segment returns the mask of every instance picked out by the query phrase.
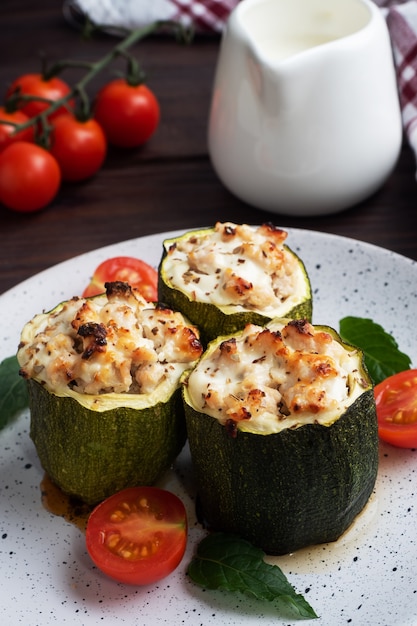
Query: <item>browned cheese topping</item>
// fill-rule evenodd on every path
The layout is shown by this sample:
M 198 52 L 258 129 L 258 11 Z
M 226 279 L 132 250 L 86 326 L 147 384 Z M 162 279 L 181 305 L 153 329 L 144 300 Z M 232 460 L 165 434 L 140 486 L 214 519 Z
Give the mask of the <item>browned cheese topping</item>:
M 183 290 L 194 300 L 201 302 L 209 302 L 218 306 L 230 306 L 260 311 L 266 315 L 279 316 L 280 310 L 288 310 L 300 301 L 306 289 L 305 276 L 297 260 L 284 245 L 288 233 L 270 224 L 259 226 L 239 225 L 229 222 L 223 223 L 217 222 L 214 229 L 199 231 L 177 241 L 175 245 L 168 248 L 165 263 L 166 275 L 173 287 Z
M 248 324 L 242 334 L 223 341 L 205 355 L 190 375 L 188 381 L 188 390 L 194 406 L 199 410 L 216 418 L 224 425 L 252 432 L 267 433 L 278 432 L 286 428 L 296 428 L 306 423 L 332 424 L 363 391 L 367 385 L 362 379 L 359 353 L 354 349 L 348 350 L 328 332 L 312 325 L 304 320 L 285 322 L 273 322 L 265 328 Z
M 82 394 L 149 394 L 165 381 L 177 382 L 183 371 L 192 365 L 202 352 L 197 329 L 188 323 L 181 314 L 145 301 L 138 291 L 132 289 L 125 283 L 107 283 L 107 294 L 90 299 L 74 298 L 64 303 L 48 314 L 40 314 L 27 324 L 23 330 L 18 355 L 23 375 L 44 383 L 51 390 L 59 394 L 69 389 Z

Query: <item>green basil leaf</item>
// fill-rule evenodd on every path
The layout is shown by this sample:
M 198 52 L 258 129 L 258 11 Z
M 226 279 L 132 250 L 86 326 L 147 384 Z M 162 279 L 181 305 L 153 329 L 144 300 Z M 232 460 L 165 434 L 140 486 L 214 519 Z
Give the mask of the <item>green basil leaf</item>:
M 372 379 L 375 385 L 390 376 L 399 372 L 409 369 L 411 365 L 411 361 L 410 357 L 399 350 L 398 345 L 394 338 L 384 330 L 381 326 L 370 319 L 350 316 L 340 319 L 340 335 L 344 341 L 355 346 L 363 351 L 364 355 L 365 364 Z
M 205 588 L 244 593 L 257 599 L 270 601 L 279 600 L 288 606 L 300 616 L 307 618 L 317 618 L 316 613 L 303 597 L 296 592 L 278 566 L 269 564 L 264 561 L 264 552 L 239 537 L 225 533 L 215 533 L 209 535 L 200 542 L 196 555 L 189 565 L 187 573 L 195 583 Z
M 4 427 L 18 411 L 22 410 L 28 406 L 28 394 L 26 382 L 19 374 L 19 365 L 16 356 L 12 356 L 3 360 L 0 364 L 0 429 Z

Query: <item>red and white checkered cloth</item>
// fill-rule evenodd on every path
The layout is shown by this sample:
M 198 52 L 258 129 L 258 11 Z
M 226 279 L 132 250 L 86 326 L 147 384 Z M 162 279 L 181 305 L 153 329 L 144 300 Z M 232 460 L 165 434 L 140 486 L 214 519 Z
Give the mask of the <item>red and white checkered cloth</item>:
M 397 76 L 397 81 L 401 106 L 404 132 L 417 160 L 417 0 L 373 0 L 381 9 L 385 15 L 390 34 Z
M 198 2 L 191 0 L 171 0 L 171 4 L 175 7 L 175 13 L 173 19 L 182 23 L 192 25 L 199 32 L 212 31 L 218 32 L 222 31 L 230 13 L 234 7 L 238 4 L 239 0 L 207 0 Z
M 140 27 L 158 20 L 174 20 L 185 26 L 192 26 L 197 33 L 220 33 L 223 29 L 230 13 L 240 0 L 66 0 L 66 3 L 74 5 L 84 14 L 88 15 L 93 22 L 111 27 L 121 27 L 131 29 Z M 372 0 L 380 7 L 386 18 L 391 38 L 397 74 L 397 79 L 405 133 L 417 159 L 417 0 Z
M 75 6 L 84 14 L 88 15 L 94 23 L 111 27 L 121 27 L 131 29 L 140 27 L 158 20 L 171 20 L 179 23 L 186 27 L 192 27 L 198 33 L 218 33 L 222 31 L 232 9 L 238 4 L 239 0 L 67 0 L 66 4 Z

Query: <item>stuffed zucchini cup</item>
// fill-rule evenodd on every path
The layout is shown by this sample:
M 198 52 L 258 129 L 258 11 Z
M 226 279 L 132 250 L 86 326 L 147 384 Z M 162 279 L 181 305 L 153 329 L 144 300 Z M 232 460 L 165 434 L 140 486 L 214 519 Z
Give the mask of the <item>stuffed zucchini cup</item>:
M 180 237 L 166 240 L 159 270 L 158 296 L 160 301 L 184 313 L 190 321 L 199 326 L 203 343 L 241 329 L 248 323 L 263 325 L 277 317 L 312 319 L 312 300 L 310 283 L 307 272 L 301 260 L 285 243 L 287 233 L 269 223 L 261 226 L 237 225 L 230 222 L 223 223 L 217 222 L 214 228 L 188 232 Z
M 342 343 L 334 330 L 328 327 L 313 326 L 306 320 L 275 320 L 265 327 L 249 325 L 240 333 L 213 341 L 194 369 L 183 376 L 183 394 L 191 455 L 202 519 L 210 529 L 238 534 L 270 554 L 285 554 L 310 545 L 334 541 L 348 528 L 367 502 L 374 488 L 378 463 L 378 441 L 376 413 L 372 385 L 363 364 L 361 351 Z
M 21 375 L 27 379 L 30 393 L 30 434 L 44 470 L 63 491 L 88 503 L 95 504 L 117 491 L 129 486 L 153 484 L 173 462 L 185 443 L 186 433 L 179 380 L 183 372 L 193 365 L 202 352 L 197 330 L 179 313 L 147 302 L 124 282 L 106 283 L 106 294 L 87 299 L 77 297 L 62 303 L 49 313 L 37 315 L 23 328 L 18 353 Z

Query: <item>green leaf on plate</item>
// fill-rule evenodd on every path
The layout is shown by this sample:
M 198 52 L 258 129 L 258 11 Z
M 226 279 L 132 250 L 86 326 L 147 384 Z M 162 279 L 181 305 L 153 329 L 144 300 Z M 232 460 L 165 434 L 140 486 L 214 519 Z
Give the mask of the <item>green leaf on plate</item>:
M 317 618 L 316 613 L 303 597 L 296 592 L 278 566 L 269 564 L 264 561 L 264 552 L 239 537 L 225 533 L 215 533 L 209 535 L 201 541 L 197 549 L 197 553 L 189 565 L 187 573 L 196 584 L 209 589 L 215 589 L 243 593 L 259 600 L 273 601 L 278 599 L 288 606 L 300 616 L 307 618 Z
M 355 346 L 363 351 L 366 366 L 371 377 L 375 385 L 390 376 L 399 372 L 409 369 L 411 365 L 411 361 L 410 357 L 399 350 L 398 345 L 393 336 L 387 333 L 381 326 L 370 319 L 350 316 L 340 319 L 340 335 L 344 341 Z
M 26 382 L 19 374 L 19 365 L 16 356 L 12 356 L 3 360 L 0 364 L 0 429 L 6 426 L 6 425 L 17 412 L 28 406 L 28 394 Z

